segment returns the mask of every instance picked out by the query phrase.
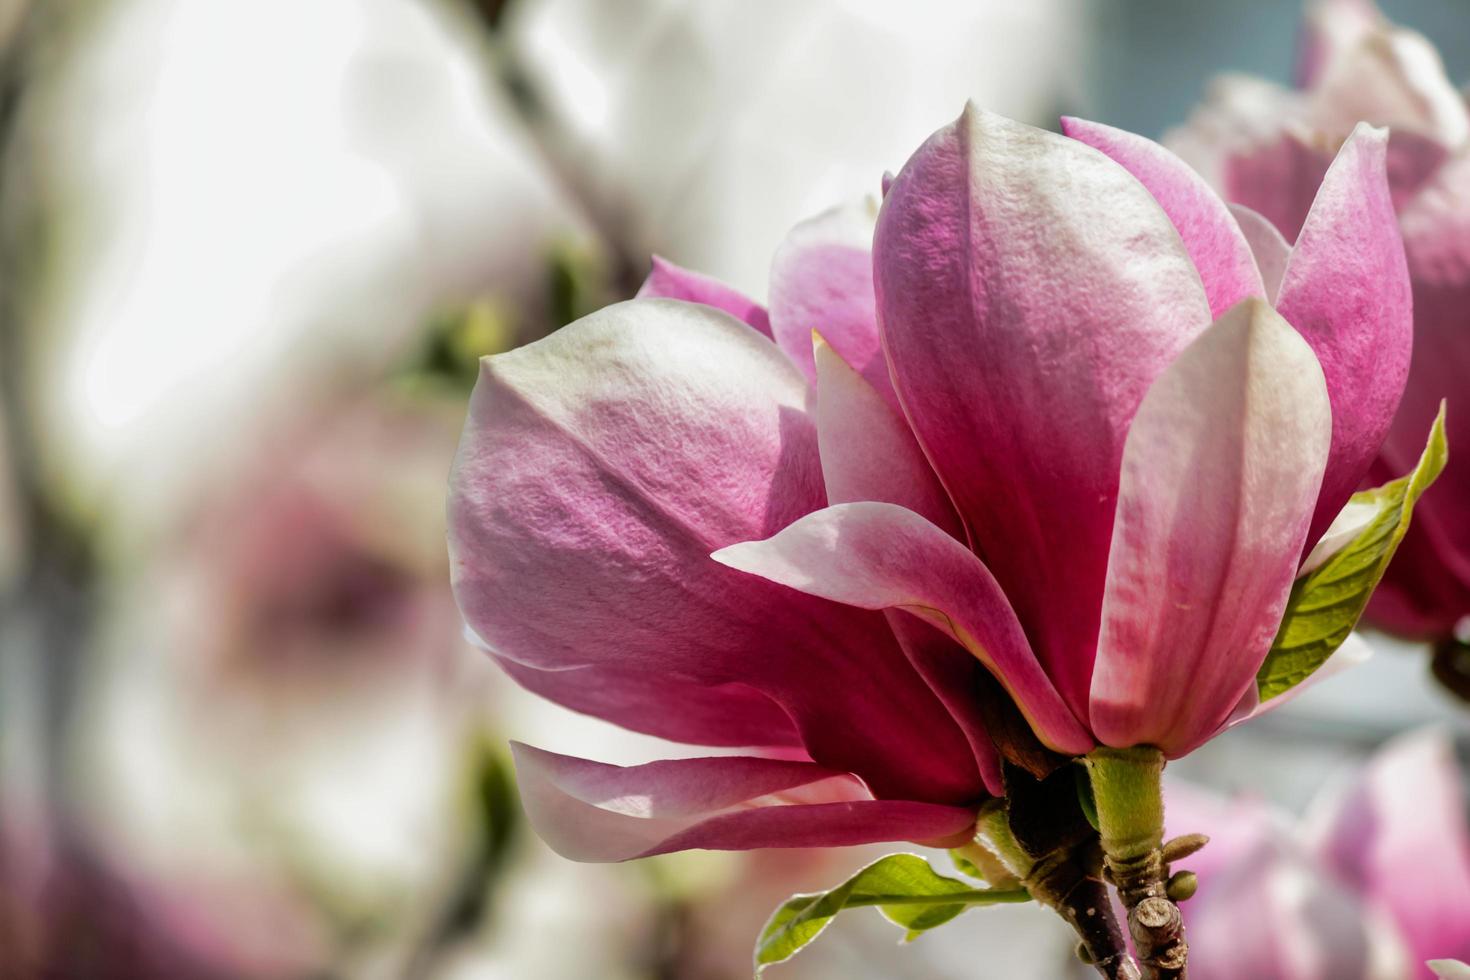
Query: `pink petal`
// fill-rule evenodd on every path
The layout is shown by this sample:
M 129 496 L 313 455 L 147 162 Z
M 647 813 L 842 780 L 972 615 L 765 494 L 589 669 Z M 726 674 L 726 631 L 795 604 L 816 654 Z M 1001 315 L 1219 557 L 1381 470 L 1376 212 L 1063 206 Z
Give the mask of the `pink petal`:
M 1012 696 L 1040 739 L 1059 751 L 1078 755 L 1090 749 L 1094 743 L 1062 701 L 1037 662 L 1007 600 L 983 564 L 968 549 L 918 515 L 892 504 L 868 502 L 836 505 L 806 517 L 765 541 L 742 542 L 714 554 L 716 561 L 803 592 L 866 609 L 903 609 L 946 632 L 985 664 Z
M 1442 492 L 1430 506 L 1416 505 L 1413 521 L 1383 579 L 1375 590 L 1365 611 L 1365 619 L 1376 626 L 1405 638 L 1432 641 L 1449 638 L 1470 612 L 1470 551 L 1456 548 L 1449 542 L 1441 512 L 1463 509 L 1463 498 L 1447 498 Z
M 1247 147 L 1239 148 L 1228 156 L 1222 165 L 1222 193 L 1228 200 L 1248 206 L 1268 219 L 1290 241 L 1298 237 L 1333 158 L 1331 146 L 1326 144 L 1312 131 L 1292 126 Z
M 1369 34 L 1382 25 L 1383 19 L 1373 0 L 1313 0 L 1303 21 L 1295 73 L 1297 84 L 1303 88 L 1311 88 L 1337 62 L 1359 45 Z
M 1184 906 L 1190 947 L 1188 976 L 1193 980 L 1365 980 L 1402 976 L 1402 955 L 1392 934 L 1385 934 L 1359 896 L 1337 886 L 1331 878 L 1281 844 L 1264 843 L 1213 880 L 1208 894 L 1203 891 Z
M 1332 406 L 1332 449 L 1308 540 L 1316 541 L 1356 490 L 1378 452 L 1404 390 L 1412 344 L 1412 307 L 1407 267 L 1384 171 L 1386 132 L 1359 125 L 1329 169 L 1289 259 L 1281 285 L 1277 310 L 1309 341 L 1323 369 Z
M 1171 756 L 1183 755 L 1213 733 L 1251 685 L 1275 635 L 1297 566 L 1325 463 L 1332 424 L 1320 368 L 1302 338 L 1263 301 L 1251 299 L 1235 307 L 1195 341 L 1151 388 L 1135 419 L 1125 449 L 1091 703 L 1091 726 L 1101 742 L 1117 746 L 1155 744 Z
M 666 761 L 625 768 L 583 760 L 513 743 L 519 785 L 527 814 L 538 834 L 560 855 L 576 861 L 611 862 L 694 848 L 736 850 L 769 847 L 828 847 L 901 840 L 935 841 L 973 832 L 974 810 L 905 801 L 875 801 L 855 777 L 808 763 L 739 757 L 723 757 Z
M 820 337 L 815 343 L 818 378 L 818 436 L 828 500 L 834 504 L 858 501 L 882 501 L 908 508 L 962 540 L 964 532 L 947 497 L 904 420 Z M 943 702 L 968 738 L 988 789 L 996 796 L 1005 795 L 999 761 L 974 694 L 973 672 L 984 668 L 952 638 L 901 611 L 888 612 L 891 627 L 916 669 Z
M 1459 619 L 1470 614 L 1470 509 L 1463 503 L 1470 495 L 1470 456 L 1459 443 L 1470 428 L 1470 389 L 1464 381 L 1470 374 L 1470 156 L 1468 152 L 1444 168 L 1431 184 L 1400 215 L 1414 286 L 1415 341 L 1408 382 L 1373 479 L 1398 477 L 1414 463 L 1442 397 L 1448 399 L 1447 424 L 1453 445 L 1445 470 L 1416 507 L 1413 522 L 1369 608 L 1371 621 L 1409 636 L 1439 637 L 1448 635 Z
M 688 744 L 768 749 L 801 747 L 801 737 L 784 711 L 770 697 L 739 683 L 713 685 L 667 673 L 659 674 L 598 664 L 554 670 L 543 670 L 491 653 L 499 666 L 523 688 L 575 711 L 612 722 L 629 729 Z M 669 710 L 670 705 L 678 705 L 678 711 Z
M 1467 818 L 1464 793 L 1451 741 L 1440 731 L 1422 731 L 1399 738 L 1380 751 L 1348 790 L 1327 801 L 1313 815 L 1312 845 L 1322 861 L 1332 868 L 1343 884 L 1359 892 L 1393 917 L 1407 940 L 1418 977 L 1433 977 L 1423 962 L 1434 957 L 1470 958 L 1470 822 Z
M 1085 712 L 1124 433 L 1149 383 L 1210 319 L 1204 291 L 1178 235 L 1148 191 L 1119 166 L 1088 146 L 968 107 L 958 122 L 935 133 L 904 167 L 885 197 L 875 241 L 875 276 L 879 312 L 893 379 L 911 425 L 1000 585 L 1011 598 L 1037 654 L 1074 712 Z
M 1385 29 L 1371 32 L 1332 65 L 1311 94 L 1309 103 L 1314 121 L 1329 132 L 1347 132 L 1361 120 L 1413 133 L 1443 147 L 1457 147 L 1470 137 L 1470 123 L 1465 102 L 1446 75 L 1444 66 L 1434 45 L 1416 32 L 1400 29 Z
M 1204 286 L 1212 316 L 1218 316 L 1247 296 L 1267 295 L 1247 241 L 1223 201 L 1196 172 L 1171 152 L 1147 138 L 1105 125 L 1070 117 L 1062 118 L 1063 133 L 1105 153 L 1140 181 L 1164 210 L 1179 233 Z
M 880 345 L 874 305 L 871 252 L 876 206 L 865 200 L 833 209 L 795 226 L 773 257 L 770 286 L 771 325 L 776 342 L 813 382 L 816 378 L 811 337 L 816 331 L 896 409 L 897 405 Z
M 1264 846 L 1287 837 L 1292 833 L 1284 814 L 1260 799 L 1251 797 L 1233 798 L 1221 796 L 1200 786 L 1166 776 L 1165 782 L 1166 838 L 1200 832 L 1211 838 L 1205 848 L 1181 862 L 1179 867 L 1195 873 L 1199 881 L 1198 899 L 1204 901 L 1210 897 L 1216 882 Z M 1192 921 L 1196 900 L 1182 906 L 1187 920 Z
M 1000 756 L 990 736 L 982 701 L 976 697 L 977 673 L 987 668 L 950 634 L 899 608 L 885 611 L 889 624 L 915 669 L 940 699 L 969 742 L 979 771 L 989 793 L 998 798 L 1006 795 Z
M 923 454 L 908 425 L 850 365 L 819 337 L 814 345 L 818 379 L 817 420 L 818 438 L 828 501 L 832 504 L 869 500 L 896 504 L 915 512 L 962 540 L 965 534 L 947 494 Z
M 814 424 L 805 410 L 810 388 L 774 344 L 724 313 L 697 304 L 661 299 L 616 304 L 525 348 L 486 360 L 451 478 L 449 509 L 451 568 L 456 598 L 468 623 L 498 655 L 544 672 L 586 667 L 596 680 L 629 687 L 577 698 L 570 706 L 590 711 L 607 704 L 611 720 L 659 731 L 679 730 L 720 745 L 748 740 L 752 698 L 741 687 L 766 697 L 790 719 L 813 760 L 863 777 L 878 796 L 950 802 L 973 799 L 984 791 L 968 741 L 905 657 L 881 616 L 806 597 L 721 567 L 707 556 L 724 545 L 770 534 L 824 503 Z M 722 736 L 708 720 L 641 721 L 616 705 L 647 702 L 655 692 L 690 684 L 727 692 L 664 708 L 693 715 L 713 700 L 741 726 Z M 790 741 L 784 725 L 765 744 Z
M 1231 204 L 1229 208 L 1250 247 L 1265 288 L 1268 301 L 1275 303 L 1291 246 L 1277 229 L 1261 214 L 1243 205 Z
M 636 294 L 636 298 L 670 298 L 699 303 L 722 310 L 753 327 L 768 337 L 773 336 L 768 312 L 759 304 L 727 285 L 712 277 L 685 269 L 655 255 L 652 259 L 651 272 Z

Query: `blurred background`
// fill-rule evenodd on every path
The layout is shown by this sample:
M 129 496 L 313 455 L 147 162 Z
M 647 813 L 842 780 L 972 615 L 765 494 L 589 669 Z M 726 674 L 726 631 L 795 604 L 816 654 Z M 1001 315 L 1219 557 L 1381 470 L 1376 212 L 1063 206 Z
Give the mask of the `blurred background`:
M 1040 126 L 1072 112 L 1154 136 L 1184 119 L 1214 74 L 1233 69 L 1288 81 L 1300 11 L 1291 3 L 1178 4 L 1169 0 L 919 0 L 901 6 L 869 0 L 0 0 L 0 978 L 746 978 L 751 944 L 764 917 L 789 893 L 834 885 L 870 853 L 680 854 L 628 866 L 575 866 L 549 853 L 521 822 L 506 738 L 626 764 L 671 755 L 670 748 L 534 700 L 465 643 L 447 584 L 443 489 L 478 357 L 530 341 L 638 287 L 654 252 L 763 296 L 770 253 L 795 221 L 866 193 L 969 99 Z M 1373 636 L 1380 657 L 1192 756 L 1179 770 L 1222 791 L 1248 787 L 1298 811 L 1327 780 L 1395 733 L 1433 719 L 1466 731 L 1417 650 Z M 1059 978 L 1074 970 L 1066 931 L 1037 908 L 1000 907 L 900 949 L 892 932 L 855 913 L 775 977 Z M 1470 79 L 1470 15 L 1462 0 L 1383 0 L 1386 13 L 1436 42 L 1454 79 Z

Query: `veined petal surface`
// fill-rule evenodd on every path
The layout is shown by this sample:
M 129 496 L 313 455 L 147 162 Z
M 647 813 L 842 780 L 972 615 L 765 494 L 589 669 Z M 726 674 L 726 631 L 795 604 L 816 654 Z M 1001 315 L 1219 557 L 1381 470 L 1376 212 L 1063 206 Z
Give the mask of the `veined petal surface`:
M 812 598 L 722 567 L 708 556 L 727 544 L 768 535 L 825 503 L 807 382 L 785 356 L 757 331 L 708 306 L 657 298 L 611 306 L 532 345 L 485 361 L 451 479 L 449 513 L 452 583 L 468 625 L 499 655 L 538 669 L 603 668 L 605 679 L 658 677 L 765 695 L 790 718 L 811 758 L 836 770 L 858 773 L 878 796 L 947 802 L 975 799 L 983 790 L 969 745 L 938 699 L 913 669 L 880 615 Z M 747 692 L 726 698 L 731 714 L 750 705 Z M 638 680 L 629 697 L 643 697 L 657 682 Z M 698 702 L 669 710 L 698 711 Z
M 973 546 L 1012 601 L 1038 657 L 1075 713 L 1085 715 L 1124 435 L 1152 379 L 1212 320 L 1204 288 L 1175 227 L 1143 185 L 1105 155 L 1079 142 L 968 107 L 959 120 L 936 133 L 913 155 L 890 187 L 880 213 L 874 248 L 875 287 L 885 351 L 904 412 L 968 528 Z

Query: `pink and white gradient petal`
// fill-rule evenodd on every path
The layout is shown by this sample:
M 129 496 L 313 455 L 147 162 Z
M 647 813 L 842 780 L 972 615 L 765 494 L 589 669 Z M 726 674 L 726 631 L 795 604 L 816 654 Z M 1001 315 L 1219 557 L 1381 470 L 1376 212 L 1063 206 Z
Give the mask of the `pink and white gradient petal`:
M 1388 431 L 1405 386 L 1413 340 L 1412 300 L 1407 265 L 1385 173 L 1386 131 L 1359 124 L 1329 168 L 1284 270 L 1277 307 L 1282 316 L 1307 339 L 1322 366 L 1332 407 L 1332 447 L 1308 542 L 1315 542 L 1361 484 Z
M 772 336 L 772 329 L 767 309 L 730 286 L 712 277 L 686 269 L 655 255 L 652 259 L 650 272 L 634 298 L 667 298 L 699 303 L 721 310 L 746 323 L 768 337 Z
M 815 331 L 848 363 L 853 366 L 896 411 L 897 403 L 880 343 L 874 302 L 872 248 L 877 205 L 867 199 L 830 210 L 797 225 L 774 253 L 770 281 L 770 316 L 774 340 L 814 383 L 817 376 L 811 337 Z
M 1216 318 L 1248 296 L 1266 297 L 1266 290 L 1252 254 L 1251 247 L 1224 202 L 1196 172 L 1170 151 L 1150 139 L 1105 125 L 1071 117 L 1062 118 L 1062 129 L 1065 135 L 1102 151 L 1140 181 L 1164 210 L 1179 233 L 1201 279 L 1213 314 Z
M 605 765 L 513 743 L 518 780 L 527 814 L 540 836 L 563 857 L 583 862 L 613 862 L 689 849 L 741 850 L 770 847 L 831 847 L 900 840 L 944 842 L 973 832 L 974 815 L 971 809 L 913 802 L 875 800 L 856 777 L 808 763 L 748 757 L 718 757 L 662 761 L 631 767 Z
M 917 514 L 889 503 L 866 502 L 836 505 L 806 517 L 764 541 L 750 541 L 727 547 L 713 555 L 719 562 L 799 591 L 866 609 L 901 609 L 946 632 L 985 664 L 1007 690 L 1042 741 L 1058 751 L 1078 755 L 1092 748 L 1093 740 L 1069 710 L 1036 659 L 1006 597 L 984 565 L 971 551 Z
M 1333 421 L 1320 368 L 1304 340 L 1261 299 L 1249 299 L 1236 306 L 1197 339 L 1153 385 L 1135 419 L 1125 448 L 1091 700 L 1091 725 L 1099 740 L 1112 746 L 1156 745 L 1175 758 L 1209 738 L 1253 682 L 1278 628 L 1323 473 Z
M 905 414 L 1000 586 L 1009 594 L 1039 657 L 1074 713 L 1085 713 L 1124 433 L 1149 384 L 1211 319 L 1206 295 L 1177 231 L 1149 192 L 1120 166 L 1087 145 L 968 107 L 957 122 L 938 131 L 912 157 L 892 183 L 880 212 L 874 250 L 879 317 L 889 364 Z

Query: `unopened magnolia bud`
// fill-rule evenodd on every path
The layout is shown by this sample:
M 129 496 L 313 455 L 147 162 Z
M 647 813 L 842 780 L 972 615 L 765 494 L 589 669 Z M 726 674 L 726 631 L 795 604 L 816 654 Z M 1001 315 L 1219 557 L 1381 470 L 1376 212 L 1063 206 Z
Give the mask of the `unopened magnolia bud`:
M 1181 871 L 1172 875 L 1167 882 L 1166 891 L 1168 898 L 1177 903 L 1187 900 L 1196 893 L 1198 882 L 1197 877 L 1193 872 Z
M 1209 840 L 1208 836 L 1196 833 L 1183 835 L 1170 840 L 1163 845 L 1163 855 L 1165 863 L 1172 863 L 1187 857 L 1197 852 L 1205 846 Z

